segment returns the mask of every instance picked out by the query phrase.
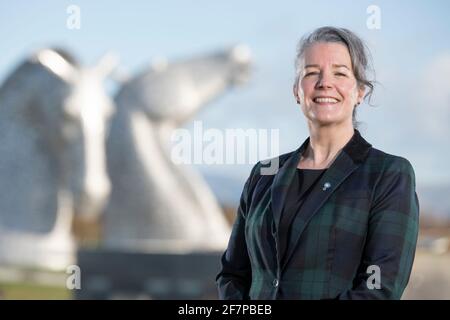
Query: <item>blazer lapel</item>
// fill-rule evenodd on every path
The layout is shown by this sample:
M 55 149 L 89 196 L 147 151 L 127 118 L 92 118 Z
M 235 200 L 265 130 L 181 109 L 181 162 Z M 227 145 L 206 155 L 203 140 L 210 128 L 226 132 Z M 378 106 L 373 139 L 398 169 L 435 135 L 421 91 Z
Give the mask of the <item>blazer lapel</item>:
M 303 232 L 310 220 L 342 182 L 354 171 L 367 156 L 369 150 L 371 145 L 361 137 L 359 131 L 355 129 L 354 134 L 350 140 L 340 152 L 334 161 L 314 186 L 310 194 L 305 200 L 301 208 L 301 214 L 297 214 L 292 223 L 292 231 L 288 242 L 286 254 L 278 253 L 279 258 L 284 257 L 280 268 L 283 269 L 289 261 Z M 283 205 L 285 201 L 288 189 L 295 173 L 301 155 L 306 148 L 309 142 L 309 138 L 307 138 L 300 148 L 295 151 L 278 173 L 279 177 L 275 177 L 272 192 L 272 208 L 274 216 L 275 225 L 278 230 Z
M 309 136 L 296 151 L 295 150 L 289 158 L 282 164 L 274 178 L 271 189 L 271 195 L 272 211 L 276 229 L 278 232 L 281 215 L 287 194 L 292 181 L 295 174 L 298 163 L 302 154 L 308 145 L 309 143 Z

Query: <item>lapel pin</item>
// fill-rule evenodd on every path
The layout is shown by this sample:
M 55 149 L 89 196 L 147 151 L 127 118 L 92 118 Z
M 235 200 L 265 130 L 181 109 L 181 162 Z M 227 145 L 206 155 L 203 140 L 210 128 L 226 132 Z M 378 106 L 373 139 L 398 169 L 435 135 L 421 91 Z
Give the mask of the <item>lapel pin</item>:
M 325 191 L 332 186 L 331 185 L 329 182 L 325 182 L 323 186 L 323 189 L 321 190 Z

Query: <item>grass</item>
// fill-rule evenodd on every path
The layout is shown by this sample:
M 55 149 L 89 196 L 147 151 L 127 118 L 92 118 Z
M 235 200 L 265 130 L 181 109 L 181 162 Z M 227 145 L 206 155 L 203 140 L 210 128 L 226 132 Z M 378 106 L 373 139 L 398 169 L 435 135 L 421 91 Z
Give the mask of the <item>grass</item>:
M 48 286 L 38 284 L 30 283 L 0 283 L 0 299 L 13 300 L 63 300 L 72 299 L 72 292 L 64 287 L 60 287 Z

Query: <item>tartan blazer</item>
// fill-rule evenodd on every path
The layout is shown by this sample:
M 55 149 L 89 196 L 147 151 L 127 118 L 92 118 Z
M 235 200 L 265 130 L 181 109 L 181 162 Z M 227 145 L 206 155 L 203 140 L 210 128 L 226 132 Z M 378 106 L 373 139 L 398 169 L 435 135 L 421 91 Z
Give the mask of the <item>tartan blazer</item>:
M 389 154 L 374 148 L 355 129 L 352 137 L 314 186 L 293 220 L 286 252 L 278 252 L 279 242 L 278 231 L 281 212 L 301 155 L 309 144 L 309 136 L 297 150 L 282 155 L 273 159 L 278 161 L 278 171 L 274 174 L 263 174 L 264 162 L 257 162 L 244 186 L 228 246 L 221 258 L 221 269 L 216 278 L 220 299 L 400 299 L 408 282 L 414 259 L 418 232 L 419 203 L 415 188 L 415 173 L 409 161 L 405 158 Z M 374 268 L 378 268 L 379 286 L 374 286 Z

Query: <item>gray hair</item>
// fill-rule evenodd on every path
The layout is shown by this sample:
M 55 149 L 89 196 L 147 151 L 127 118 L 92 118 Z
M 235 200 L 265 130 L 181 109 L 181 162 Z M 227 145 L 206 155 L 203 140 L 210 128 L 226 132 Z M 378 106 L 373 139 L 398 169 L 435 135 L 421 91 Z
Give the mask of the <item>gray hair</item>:
M 295 61 L 295 69 L 296 71 L 295 84 L 299 84 L 298 83 L 302 67 L 302 61 L 306 49 L 313 44 L 319 42 L 332 42 L 344 44 L 348 49 L 351 59 L 353 72 L 359 86 L 364 87 L 368 89 L 363 99 L 368 98 L 369 104 L 373 93 L 375 81 L 373 80 L 369 80 L 367 74 L 370 70 L 374 73 L 371 64 L 371 56 L 368 48 L 359 36 L 347 29 L 327 26 L 316 29 L 302 38 L 299 42 L 297 48 L 297 53 Z M 354 108 L 352 117 L 353 119 L 353 126 L 357 128 L 359 123 L 356 120 L 356 108 Z

